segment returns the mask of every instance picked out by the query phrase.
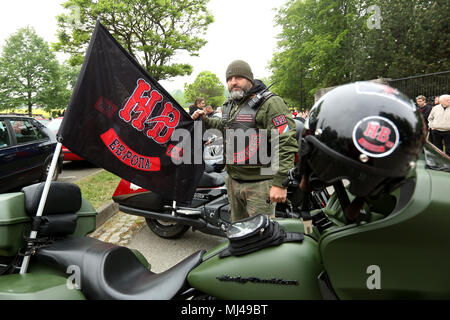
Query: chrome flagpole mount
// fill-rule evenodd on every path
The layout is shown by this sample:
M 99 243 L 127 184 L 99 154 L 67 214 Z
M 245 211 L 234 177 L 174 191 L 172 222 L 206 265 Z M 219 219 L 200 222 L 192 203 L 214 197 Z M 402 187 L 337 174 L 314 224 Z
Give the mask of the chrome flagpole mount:
M 55 149 L 49 171 L 47 175 L 43 191 L 41 197 L 36 215 L 36 217 L 41 217 L 46 201 L 51 182 L 57 163 L 60 154 L 62 143 L 58 142 Z M 20 270 L 20 274 L 25 274 L 27 271 L 30 259 L 30 255 L 25 255 Z M 37 236 L 37 230 L 32 230 L 30 234 L 30 239 L 35 239 Z

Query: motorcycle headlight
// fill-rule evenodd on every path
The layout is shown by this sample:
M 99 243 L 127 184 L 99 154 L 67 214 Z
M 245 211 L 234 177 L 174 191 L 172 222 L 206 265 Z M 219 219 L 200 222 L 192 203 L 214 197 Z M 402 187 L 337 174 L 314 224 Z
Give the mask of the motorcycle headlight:
M 231 240 L 240 239 L 250 236 L 260 231 L 268 226 L 269 220 L 268 216 L 260 214 L 234 223 L 230 225 L 227 231 L 227 238 Z

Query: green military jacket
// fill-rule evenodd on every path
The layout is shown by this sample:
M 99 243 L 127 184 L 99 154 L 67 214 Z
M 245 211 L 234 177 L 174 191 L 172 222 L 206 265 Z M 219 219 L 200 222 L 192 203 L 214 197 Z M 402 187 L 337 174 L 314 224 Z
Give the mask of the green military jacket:
M 276 126 L 278 117 L 284 116 L 287 121 L 288 128 L 285 127 L 278 140 L 279 144 L 278 153 L 279 156 L 278 169 L 273 175 L 261 174 L 261 166 L 243 165 L 236 165 L 226 164 L 226 169 L 229 176 L 234 179 L 239 180 L 255 181 L 260 180 L 273 179 L 271 184 L 281 187 L 283 182 L 286 178 L 289 170 L 294 166 L 295 155 L 298 151 L 298 143 L 296 139 L 296 126 L 291 113 L 282 98 L 275 95 L 266 100 L 257 112 L 255 121 L 257 129 L 264 129 L 268 130 L 268 139 L 272 143 L 270 134 L 272 129 L 279 131 L 280 128 Z M 205 118 L 205 124 L 207 129 L 214 128 L 222 131 L 225 136 L 224 127 L 225 124 L 222 118 Z M 235 118 L 241 108 L 247 100 L 243 99 L 244 100 L 238 103 L 234 102 L 230 112 L 230 123 Z

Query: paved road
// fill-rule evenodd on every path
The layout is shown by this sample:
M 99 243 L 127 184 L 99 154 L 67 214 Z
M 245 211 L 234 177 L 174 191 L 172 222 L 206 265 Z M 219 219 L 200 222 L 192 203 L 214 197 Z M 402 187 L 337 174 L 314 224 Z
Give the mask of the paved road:
M 93 174 L 102 170 L 102 168 L 97 167 L 90 163 L 86 161 L 64 161 L 62 171 L 58 178 L 58 181 L 65 182 L 72 182 L 79 179 L 83 178 L 89 175 Z
M 180 239 L 164 239 L 157 236 L 145 225 L 132 239 L 128 244 L 127 247 L 137 249 L 144 255 L 151 265 L 151 270 L 154 272 L 159 273 L 168 269 L 193 253 L 202 249 L 209 250 L 224 241 L 224 238 L 205 234 L 198 231 L 194 232 L 190 228 Z

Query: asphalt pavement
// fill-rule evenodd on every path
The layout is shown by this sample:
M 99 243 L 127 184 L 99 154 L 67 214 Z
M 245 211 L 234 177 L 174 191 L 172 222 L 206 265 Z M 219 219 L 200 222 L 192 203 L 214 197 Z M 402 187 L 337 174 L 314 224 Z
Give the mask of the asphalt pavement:
M 205 234 L 198 231 L 194 232 L 190 229 L 178 239 L 165 239 L 161 238 L 155 234 L 145 225 L 135 234 L 126 246 L 130 248 L 136 249 L 142 253 L 151 265 L 151 270 L 154 272 L 159 273 L 168 269 L 192 254 L 202 249 L 207 250 L 211 249 L 226 240 L 221 237 Z
M 101 171 L 103 169 L 95 166 L 87 161 L 64 161 L 62 171 L 58 178 L 58 181 L 67 182 L 73 182 L 83 178 Z
M 141 252 L 151 265 L 151 271 L 158 273 L 167 270 L 198 250 L 209 250 L 226 240 L 221 237 L 204 234 L 198 231 L 194 232 L 190 229 L 178 239 L 167 239 L 161 238 L 152 232 L 148 227 L 143 217 L 136 216 L 127 214 L 120 211 L 116 213 L 94 231 L 90 236 L 99 240 L 117 245 L 136 249 Z M 97 219 L 104 214 L 102 210 L 99 210 Z

